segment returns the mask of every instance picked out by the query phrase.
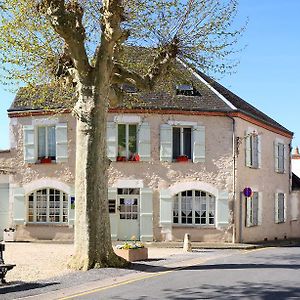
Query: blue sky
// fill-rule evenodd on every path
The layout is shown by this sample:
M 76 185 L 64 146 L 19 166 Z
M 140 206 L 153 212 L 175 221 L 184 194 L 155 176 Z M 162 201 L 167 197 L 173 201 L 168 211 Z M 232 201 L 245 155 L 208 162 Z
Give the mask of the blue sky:
M 300 8 L 300 0 L 240 0 L 238 21 L 249 17 L 249 24 L 240 44 L 246 44 L 247 48 L 238 56 L 240 63 L 235 74 L 223 77 L 220 82 L 235 93 L 273 118 L 287 128 L 295 133 L 294 137 L 293 146 L 300 145 L 300 97 L 297 88 L 300 88 L 300 20 L 299 16 Z M 9 148 L 9 137 L 7 111 L 15 95 L 5 91 L 3 86 L 0 85 L 0 149 L 4 149 Z

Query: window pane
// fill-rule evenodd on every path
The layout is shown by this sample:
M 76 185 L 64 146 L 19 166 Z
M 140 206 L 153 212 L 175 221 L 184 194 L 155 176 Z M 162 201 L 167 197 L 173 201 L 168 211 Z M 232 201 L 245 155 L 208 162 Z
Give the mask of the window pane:
M 46 128 L 44 127 L 38 127 L 38 158 L 44 158 L 46 155 Z
M 173 159 L 176 159 L 179 155 L 180 157 L 180 128 L 176 127 L 173 127 Z
M 118 156 L 126 156 L 126 125 L 124 124 L 119 124 L 118 127 Z
M 56 155 L 56 139 L 55 130 L 55 126 L 52 126 L 47 128 L 48 130 L 48 157 L 52 157 L 50 158 L 55 159 Z
M 183 128 L 183 154 L 186 155 L 191 159 L 191 128 Z
M 137 152 L 137 137 L 136 139 L 137 133 L 137 126 L 135 125 L 129 125 L 129 157 L 133 155 Z

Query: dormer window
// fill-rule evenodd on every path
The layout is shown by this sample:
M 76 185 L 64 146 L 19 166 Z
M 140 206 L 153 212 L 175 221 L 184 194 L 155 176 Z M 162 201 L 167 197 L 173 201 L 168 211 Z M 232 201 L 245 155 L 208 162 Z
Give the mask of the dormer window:
M 129 94 L 133 94 L 138 92 L 138 91 L 137 87 L 134 84 L 124 83 L 121 86 L 121 90 Z
M 176 95 L 193 96 L 200 96 L 200 93 L 191 85 L 186 84 L 176 85 Z

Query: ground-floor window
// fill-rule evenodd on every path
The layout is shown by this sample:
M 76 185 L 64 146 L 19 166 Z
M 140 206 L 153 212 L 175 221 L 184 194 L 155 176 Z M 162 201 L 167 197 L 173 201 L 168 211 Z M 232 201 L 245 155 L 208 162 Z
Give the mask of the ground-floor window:
M 37 223 L 68 223 L 68 199 L 67 194 L 59 190 L 49 188 L 39 190 L 35 191 L 28 196 L 28 222 Z
M 174 196 L 173 207 L 173 224 L 192 225 L 215 225 L 215 197 L 212 195 L 206 192 L 198 190 L 189 190 L 178 193 Z
M 257 192 L 253 192 L 253 194 L 251 197 L 247 197 L 246 200 L 246 212 L 247 210 L 246 219 L 246 226 L 255 226 L 259 225 L 259 193 Z
M 277 223 L 281 223 L 285 222 L 285 194 L 283 193 L 279 193 L 275 194 L 275 222 Z

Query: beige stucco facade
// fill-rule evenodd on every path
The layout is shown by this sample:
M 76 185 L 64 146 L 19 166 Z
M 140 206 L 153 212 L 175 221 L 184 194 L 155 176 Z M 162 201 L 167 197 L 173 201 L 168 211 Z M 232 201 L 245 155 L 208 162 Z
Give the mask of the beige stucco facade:
M 190 233 L 193 240 L 202 241 L 211 241 L 244 242 L 290 238 L 298 236 L 298 216 L 291 216 L 291 199 L 297 197 L 290 193 L 290 164 L 283 174 L 275 172 L 274 151 L 274 141 L 279 140 L 289 147 L 292 138 L 237 117 L 229 117 L 225 115 L 203 114 L 182 114 L 178 112 L 171 114 L 124 114 L 128 118 L 138 118 L 149 125 L 151 154 L 149 161 L 127 162 L 112 162 L 109 174 L 109 186 L 112 190 L 126 187 L 143 189 L 151 194 L 151 211 L 144 214 L 151 222 L 151 228 L 147 227 L 148 240 L 182 240 L 185 233 Z M 76 143 L 75 139 L 76 123 L 74 118 L 69 114 L 49 116 L 36 116 L 12 117 L 10 123 L 11 149 L 9 154 L 0 155 L 0 163 L 12 170 L 9 179 L 9 226 L 17 227 L 17 240 L 46 239 L 67 240 L 73 238 L 74 210 L 69 203 L 69 220 L 67 224 L 36 224 L 28 223 L 28 195 L 37 189 L 48 188 L 58 189 L 70 196 L 75 196 L 74 180 Z M 45 164 L 24 162 L 24 147 L 23 142 L 24 126 L 35 126 L 67 122 L 68 150 L 68 159 L 64 162 Z M 205 159 L 201 162 L 173 162 L 161 161 L 160 127 L 164 124 L 183 124 L 187 126 L 200 126 L 205 129 Z M 206 192 L 215 197 L 215 222 L 210 225 L 181 225 L 172 223 L 172 202 L 175 195 L 187 190 L 197 190 Z M 245 166 L 245 132 L 256 130 L 260 138 L 260 163 L 258 169 Z M 259 206 L 260 222 L 257 226 L 246 226 L 246 203 L 242 192 L 245 187 L 249 187 L 260 194 Z M 286 197 L 286 217 L 285 222 L 278 224 L 274 222 L 275 193 L 284 193 Z M 112 219 L 113 238 L 118 239 L 117 225 L 118 219 L 117 213 Z M 122 118 L 122 114 L 110 113 L 108 121 L 113 123 L 117 117 Z M 21 208 L 21 218 L 19 212 L 15 212 Z M 139 235 L 143 235 L 142 228 Z

